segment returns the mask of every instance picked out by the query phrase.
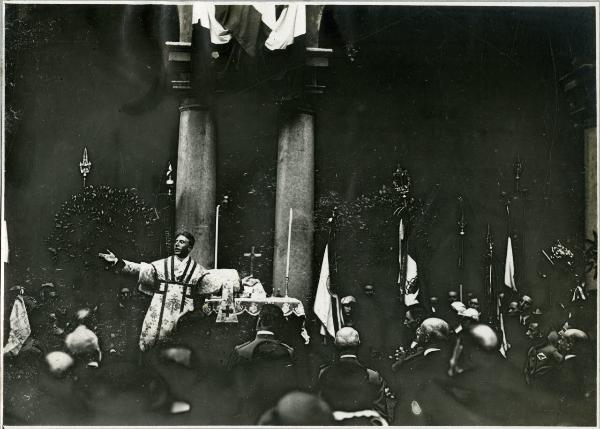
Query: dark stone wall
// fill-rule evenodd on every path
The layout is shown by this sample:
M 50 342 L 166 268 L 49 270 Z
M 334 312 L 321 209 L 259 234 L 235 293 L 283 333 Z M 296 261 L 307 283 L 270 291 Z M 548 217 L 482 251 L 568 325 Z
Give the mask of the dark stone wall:
M 316 101 L 317 197 L 333 189 L 349 200 L 389 183 L 398 162 L 411 172 L 414 196 L 431 203 L 426 237 L 411 238 L 411 252 L 418 258 L 420 273 L 430 294 L 441 295 L 457 285 L 457 194 L 464 195 L 467 225 L 464 280 L 466 291 L 482 293 L 484 240 L 487 223 L 493 229 L 500 262 L 504 258 L 506 222 L 499 195 L 513 190 L 512 167 L 517 152 L 525 168 L 521 186 L 528 188 L 528 198 L 513 203 L 518 286 L 538 300 L 546 300 L 549 281 L 557 288 L 567 288 L 557 276 L 543 281 L 537 272 L 547 271 L 539 250 L 559 239 L 574 251 L 583 246 L 583 135 L 570 121 L 558 79 L 583 58 L 594 61 L 594 8 L 527 8 L 361 7 L 350 14 L 345 27 L 337 27 L 332 8 L 326 8 L 321 37 L 322 46 L 335 48 L 327 93 Z M 29 249 L 35 258 L 46 258 L 43 240 L 53 226 L 51 214 L 82 185 L 77 166 L 86 145 L 93 165 L 89 183 L 136 188 L 151 205 L 163 181 L 162 174 L 169 161 L 175 162 L 178 121 L 177 98 L 166 89 L 162 43 L 177 38 L 178 27 L 175 7 L 125 6 L 6 5 L 6 210 L 11 246 Z M 274 191 L 266 185 L 275 175 L 278 106 L 260 96 L 267 82 L 248 82 L 243 90 L 219 95 L 215 109 L 219 144 L 218 196 L 235 194 L 221 223 L 222 265 L 247 268 L 241 254 L 253 245 L 264 246 L 266 262 L 272 257 Z M 367 281 L 393 298 L 397 273 L 397 227 L 391 224 L 386 229 L 346 241 L 340 255 L 340 294 L 355 293 Z M 354 63 L 344 57 L 344 38 L 352 37 L 360 51 Z M 271 269 L 267 262 L 257 271 L 269 288 Z M 317 238 L 317 259 L 324 249 L 323 237 Z

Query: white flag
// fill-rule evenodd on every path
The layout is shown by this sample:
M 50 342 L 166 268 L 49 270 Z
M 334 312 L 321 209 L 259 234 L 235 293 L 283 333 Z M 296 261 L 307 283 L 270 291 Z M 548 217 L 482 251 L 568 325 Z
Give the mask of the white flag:
M 9 325 L 10 323 L 10 331 L 8 340 L 4 348 L 4 354 L 16 356 L 19 352 L 31 334 L 31 329 L 25 304 L 22 296 L 17 296 L 14 303 L 11 311 Z
M 325 249 L 320 274 L 313 310 L 315 314 L 322 324 L 321 334 L 328 334 L 335 338 L 336 331 L 340 326 L 339 304 L 334 306 L 332 301 L 337 299 L 337 295 L 331 294 L 329 290 L 330 276 L 328 250 L 328 244 Z
M 405 238 L 405 232 L 403 222 L 401 218 L 399 225 L 399 263 L 400 269 L 398 279 L 398 283 L 404 296 L 404 300 L 405 306 L 410 306 L 419 303 L 418 297 L 419 293 L 419 289 L 416 283 L 418 271 L 416 261 L 408 254 L 406 258 L 406 277 L 405 284 L 401 286 L 402 278 L 402 242 Z
M 502 341 L 500 347 L 500 352 L 505 359 L 507 358 L 507 352 L 511 347 L 507 340 L 506 335 L 504 324 L 503 315 L 501 312 L 499 314 L 500 328 L 502 335 Z M 500 300 L 498 298 L 497 306 L 499 310 L 500 307 Z
M 417 280 L 417 264 L 415 260 L 409 255 L 407 255 L 406 276 L 406 282 L 404 292 L 404 302 L 406 307 L 419 303 L 418 297 L 420 292 L 420 290 L 416 284 Z
M 504 281 L 505 285 L 511 289 L 516 292 L 517 289 L 514 278 L 515 269 L 513 255 L 512 246 L 510 237 L 508 237 L 507 244 L 507 249 L 505 266 L 505 270 Z
M 293 44 L 294 38 L 302 35 L 306 33 L 306 5 L 295 3 L 287 6 L 283 11 L 273 27 L 270 27 L 272 31 L 265 42 L 265 45 L 269 50 L 284 49 L 289 45 Z
M 222 26 L 217 20 L 215 16 L 215 4 L 211 2 L 194 2 L 192 6 L 192 24 L 199 23 L 203 27 L 209 30 L 210 32 L 211 43 L 216 44 L 226 44 L 231 40 L 232 36 L 229 31 Z
M 302 3 L 293 3 L 286 6 L 277 19 L 276 14 L 276 7 L 274 3 L 254 3 L 250 6 L 260 14 L 261 21 L 268 29 L 269 35 L 264 44 L 270 50 L 277 50 L 284 49 L 293 43 L 295 38 L 306 34 L 306 5 Z M 224 27 L 217 19 L 215 15 L 215 2 L 199 1 L 192 2 L 192 24 L 200 23 L 200 25 L 210 31 L 211 44 L 226 44 L 232 40 L 233 35 L 230 29 Z M 244 7 L 249 5 L 231 5 L 232 8 L 239 7 Z

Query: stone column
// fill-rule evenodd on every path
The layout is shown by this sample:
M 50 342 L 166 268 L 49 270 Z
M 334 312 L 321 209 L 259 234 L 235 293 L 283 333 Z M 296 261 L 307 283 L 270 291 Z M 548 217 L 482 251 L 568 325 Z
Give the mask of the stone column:
M 585 239 L 593 239 L 593 232 L 598 232 L 597 187 L 597 127 L 584 129 L 585 149 Z M 586 274 L 586 287 L 590 290 L 597 290 L 597 279 L 594 279 L 594 272 Z
M 306 307 L 313 288 L 312 280 L 313 238 L 314 225 L 313 220 L 314 190 L 314 117 L 312 113 L 301 111 L 295 111 L 285 115 L 281 122 L 279 133 L 277 175 L 275 224 L 275 240 L 273 270 L 273 294 L 279 289 L 282 295 L 285 294 L 285 282 L 289 213 L 291 207 L 293 210 L 293 222 L 292 226 L 288 296 L 300 299 Z
M 199 104 L 192 99 L 185 99 L 180 106 L 180 115 L 177 170 L 176 191 L 176 230 L 188 230 L 196 237 L 196 243 L 191 254 L 193 258 L 206 268 L 213 268 L 214 262 L 215 221 L 216 201 L 216 141 L 215 124 L 208 108 Z
M 179 21 L 180 36 L 179 41 L 191 43 L 192 39 L 192 23 L 193 5 L 177 5 Z

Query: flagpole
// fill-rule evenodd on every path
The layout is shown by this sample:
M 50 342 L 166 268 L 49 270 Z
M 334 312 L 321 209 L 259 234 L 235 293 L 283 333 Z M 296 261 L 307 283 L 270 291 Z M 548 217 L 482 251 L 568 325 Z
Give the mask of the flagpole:
M 459 278 L 460 276 L 459 285 L 459 293 L 460 301 L 463 302 L 464 261 L 464 244 L 466 231 L 465 230 L 467 224 L 465 220 L 464 210 L 463 203 L 463 198 L 461 194 L 458 197 L 460 215 L 459 219 L 457 223 L 458 227 L 459 243 L 459 253 L 458 260 Z
M 407 275 L 406 271 L 407 265 L 407 257 L 408 255 L 406 251 L 403 252 L 403 247 L 407 248 L 406 239 L 407 241 L 405 228 L 402 217 L 399 224 L 399 271 L 399 275 L 398 282 L 399 286 L 400 296 L 404 296 L 406 292 L 405 288 L 406 288 Z
M 489 260 L 488 264 L 488 290 L 487 290 L 489 302 L 489 315 L 490 321 L 492 320 L 493 306 L 495 305 L 493 293 L 493 243 L 492 234 L 490 229 L 490 225 L 488 223 L 487 228 L 486 240 L 488 247 L 488 256 Z
M 217 269 L 218 248 L 218 244 L 219 226 L 219 217 L 220 205 L 217 205 L 216 210 L 215 234 L 215 238 L 214 259 L 214 268 Z
M 292 223 L 293 221 L 293 208 L 290 208 L 289 221 L 288 232 L 287 255 L 286 260 L 286 264 L 285 287 L 285 297 L 288 297 L 289 277 L 290 256 L 291 244 Z

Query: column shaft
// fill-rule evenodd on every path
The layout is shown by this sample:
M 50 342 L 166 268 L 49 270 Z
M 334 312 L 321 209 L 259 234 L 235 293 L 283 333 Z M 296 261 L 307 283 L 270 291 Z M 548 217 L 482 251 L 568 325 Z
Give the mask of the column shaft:
M 213 268 L 214 260 L 216 185 L 216 145 L 215 126 L 209 110 L 189 100 L 185 100 L 180 107 L 180 115 L 176 191 L 176 230 L 189 230 L 196 237 L 196 243 L 191 254 L 194 259 L 207 268 Z
M 285 291 L 285 283 L 289 211 L 293 208 L 293 223 L 292 227 L 288 295 L 299 299 L 306 305 L 311 294 L 312 287 L 313 217 L 314 191 L 314 118 L 312 114 L 301 112 L 294 112 L 283 119 L 279 132 L 276 201 L 275 224 L 275 241 L 273 271 L 273 290 L 276 294 L 278 287 L 283 295 Z
M 593 239 L 593 232 L 598 232 L 597 188 L 597 127 L 585 129 L 584 133 L 585 143 L 585 231 L 585 238 L 589 239 Z M 591 272 L 586 275 L 586 287 L 591 290 L 597 290 L 597 279 L 594 279 L 594 273 Z

